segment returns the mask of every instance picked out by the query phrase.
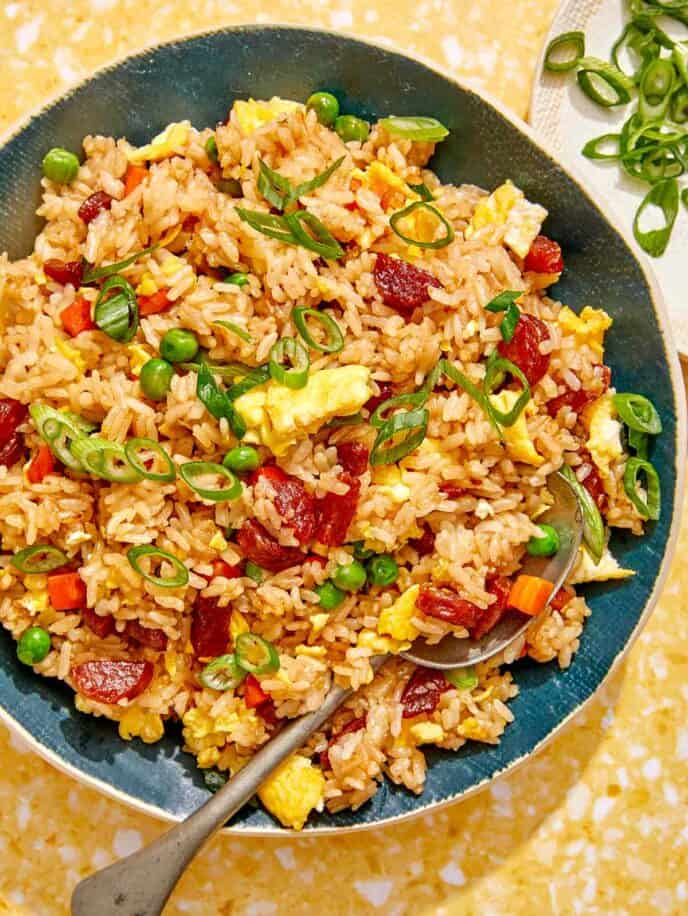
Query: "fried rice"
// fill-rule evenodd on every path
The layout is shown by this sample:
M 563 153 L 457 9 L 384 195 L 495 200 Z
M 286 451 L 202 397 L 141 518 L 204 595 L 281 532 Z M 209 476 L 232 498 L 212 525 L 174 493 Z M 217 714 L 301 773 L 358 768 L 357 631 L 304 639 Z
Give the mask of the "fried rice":
M 227 417 L 215 418 L 197 394 L 198 366 L 177 369 L 162 400 L 147 398 L 140 383 L 141 366 L 158 354 L 165 332 L 178 327 L 194 333 L 210 365 L 264 365 L 281 337 L 298 337 L 291 310 L 301 305 L 334 315 L 345 341 L 339 352 L 310 351 L 310 374 L 361 366 L 365 397 L 351 400 L 347 374 L 326 391 L 319 415 L 276 444 L 251 424 L 245 439 L 256 447 L 262 467 L 278 467 L 281 476 L 245 475 L 238 498 L 212 503 L 178 478 L 118 483 L 53 464 L 45 476 L 29 472 L 44 443 L 34 419 L 24 418 L 18 428 L 24 447 L 18 462 L 0 468 L 0 620 L 15 640 L 36 625 L 49 633 L 50 649 L 33 670 L 74 686 L 77 709 L 117 721 L 121 738 L 157 742 L 169 720 L 182 721 L 185 748 L 203 769 L 232 775 L 286 719 L 317 708 L 333 682 L 360 688 L 262 794 L 263 802 L 285 825 L 300 828 L 311 810 L 357 808 L 376 792 L 384 776 L 419 794 L 426 775 L 425 743 L 455 751 L 468 741 L 495 744 L 512 717 L 508 703 L 519 690 L 508 666 L 523 656 L 568 667 L 579 643 L 588 607 L 569 587 L 502 656 L 483 663 L 461 687 L 446 681 L 416 716 L 407 699 L 415 665 L 395 656 L 374 676 L 370 660 L 382 651 L 397 654 L 418 634 L 435 642 L 448 633 L 465 638 L 471 628 L 401 603 L 411 588 L 450 592 L 482 613 L 495 602 L 492 577 L 515 578 L 529 540 L 542 534 L 536 520 L 551 502 L 545 479 L 566 462 L 595 495 L 608 524 L 642 534 L 643 518 L 622 485 L 627 458 L 603 365 L 604 313 L 598 307 L 578 316 L 546 295 L 555 273 L 529 269 L 527 253 L 546 214 L 508 183 L 491 195 L 475 186 L 443 184 L 427 166 L 435 145 L 396 136 L 380 123 L 365 140 L 345 143 L 304 105 L 238 102 L 214 132 L 178 123 L 140 151 L 124 139 L 86 136 L 78 175 L 69 185 L 42 179 L 41 229 L 30 257 L 14 262 L 0 257 L 1 397 L 71 412 L 97 425 L 99 437 L 119 444 L 138 436 L 157 441 L 178 466 L 190 460 L 218 462 L 238 443 Z M 447 379 L 427 397 L 427 433 L 420 446 L 392 464 L 371 465 L 352 477 L 342 460 L 344 442 L 374 449 L 377 431 L 369 421 L 376 398 L 418 390 L 441 359 L 448 359 L 478 386 L 485 376 L 485 360 L 502 342 L 501 314 L 484 307 L 504 290 L 519 291 L 519 314 L 537 319 L 547 331 L 537 347 L 547 366 L 512 434 L 500 439 L 482 405 Z M 92 315 L 100 284 L 56 282 L 45 264 L 83 262 L 98 269 L 153 247 L 121 270 L 140 301 L 161 294 L 164 308 L 144 316 L 132 341 L 117 341 L 93 325 L 74 336 L 66 333 L 62 314 L 80 298 Z M 295 185 L 311 180 L 343 157 L 327 181 L 299 199 L 343 249 L 338 259 L 267 236 L 242 219 L 237 211 L 270 212 L 259 184 L 262 162 Z M 210 658 L 198 655 L 199 601 L 225 621 L 223 652 L 231 654 L 241 633 L 250 631 L 277 649 L 280 667 L 250 676 L 260 702 L 248 702 L 248 679 L 225 691 L 204 686 L 200 677 Z M 276 493 L 286 475 L 317 507 L 353 498 L 351 523 L 339 543 L 301 542 Z M 84 607 L 54 608 L 49 573 L 22 574 L 10 561 L 19 550 L 44 543 L 62 550 L 84 586 Z M 321 586 L 351 561 L 356 551 L 393 556 L 399 571 L 394 583 L 348 592 L 335 607 L 323 608 Z M 390 227 L 390 216 L 417 199 L 421 184 L 454 233 L 452 243 L 436 248 L 406 243 Z M 102 660 L 147 662 L 152 673 L 146 688 L 109 703 L 73 674 L 84 664 Z M 375 263 L 383 254 L 402 260 L 431 276 L 422 305 L 406 310 L 391 306 L 379 287 Z M 153 544 L 178 558 L 189 572 L 186 585 L 162 588 L 139 574 L 127 556 L 132 546 Z M 249 575 L 239 533 L 251 520 L 278 550 L 301 550 L 299 562 Z M 607 551 L 599 564 L 581 555 L 572 582 L 627 576 Z M 95 192 L 105 192 L 110 202 L 86 223 L 78 211 Z M 604 408 L 607 440 L 596 435 L 595 413 Z M 343 415 L 360 415 L 350 426 L 329 422 Z M 216 323 L 227 320 L 245 331 L 241 336 Z M 132 162 L 145 170 L 131 188 Z M 217 160 L 207 152 L 210 136 L 216 140 Z M 574 393 L 588 392 L 583 410 Z

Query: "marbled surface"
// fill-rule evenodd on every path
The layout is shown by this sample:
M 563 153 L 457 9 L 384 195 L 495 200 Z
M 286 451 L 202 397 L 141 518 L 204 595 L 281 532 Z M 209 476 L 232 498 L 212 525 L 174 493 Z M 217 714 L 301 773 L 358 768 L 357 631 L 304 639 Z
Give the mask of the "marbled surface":
M 688 515 L 686 511 L 674 567 L 653 617 L 623 666 L 586 710 L 534 760 L 479 795 L 424 818 L 383 829 L 338 837 L 272 840 L 217 838 L 186 876 L 165 912 L 203 916 L 256 916 L 358 913 L 499 916 L 527 914 L 676 914 L 688 912 L 688 742 L 688 570 L 681 560 L 688 548 Z M 153 2 L 149 0 L 75 0 L 58 11 L 46 0 L 17 0 L 0 8 L 0 131 L 8 130 L 33 108 L 109 60 L 158 41 L 217 26 L 250 21 L 278 21 L 338 28 L 418 52 L 447 70 L 490 90 L 519 114 L 525 116 L 535 57 L 556 6 L 555 0 L 309 0 L 256 0 L 250 8 L 221 0 Z M 54 770 L 0 727 L 0 912 L 40 916 L 67 913 L 70 890 L 82 876 L 155 838 L 164 825 L 93 792 Z

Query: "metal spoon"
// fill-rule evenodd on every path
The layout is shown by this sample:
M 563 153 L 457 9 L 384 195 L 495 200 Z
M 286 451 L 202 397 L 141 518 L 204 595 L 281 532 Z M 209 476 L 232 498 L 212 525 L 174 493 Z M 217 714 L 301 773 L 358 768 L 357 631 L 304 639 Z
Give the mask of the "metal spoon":
M 77 885 L 72 898 L 71 916 L 158 916 L 186 867 L 209 838 L 225 824 L 227 820 L 252 798 L 266 777 L 289 756 L 300 748 L 352 694 L 352 690 L 333 686 L 319 709 L 290 722 L 253 756 L 250 762 L 198 810 L 146 848 L 94 874 Z M 559 533 L 561 548 L 552 558 L 528 557 L 523 565 L 523 572 L 543 577 L 554 583 L 552 598 L 569 573 L 581 542 L 582 520 L 577 500 L 569 484 L 558 473 L 548 477 L 548 487 L 554 499 L 554 506 L 538 519 L 555 527 Z M 444 669 L 466 666 L 486 659 L 503 650 L 534 622 L 515 613 L 507 616 L 487 635 L 479 640 L 446 638 L 433 647 L 417 640 L 405 657 L 423 666 Z M 372 663 L 375 670 L 381 667 L 389 656 L 377 656 Z

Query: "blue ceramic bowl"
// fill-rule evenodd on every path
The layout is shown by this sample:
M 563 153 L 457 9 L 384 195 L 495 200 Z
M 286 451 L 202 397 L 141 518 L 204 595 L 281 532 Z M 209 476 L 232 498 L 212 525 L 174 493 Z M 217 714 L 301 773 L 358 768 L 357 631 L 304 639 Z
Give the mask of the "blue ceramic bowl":
M 665 427 L 652 456 L 662 478 L 662 518 L 640 539 L 616 533 L 613 539 L 614 554 L 639 574 L 625 584 L 592 586 L 586 593 L 593 611 L 571 669 L 520 661 L 515 672 L 521 693 L 511 706 L 516 718 L 497 747 L 470 744 L 457 753 L 431 752 L 425 791 L 419 798 L 388 782 L 360 811 L 315 817 L 307 828 L 312 832 L 359 828 L 403 817 L 464 796 L 532 754 L 594 694 L 636 635 L 655 599 L 664 578 L 680 512 L 684 439 L 684 393 L 660 295 L 646 269 L 616 229 L 605 206 L 593 200 L 581 182 L 544 150 L 526 128 L 482 97 L 423 64 L 395 52 L 336 34 L 277 26 L 231 29 L 174 42 L 129 58 L 101 72 L 30 119 L 0 150 L 0 248 L 15 258 L 29 253 L 39 223 L 33 214 L 39 199 L 40 160 L 53 144 L 77 150 L 85 133 L 126 136 L 135 144 L 142 144 L 169 122 L 189 118 L 199 129 L 223 119 L 235 98 L 280 96 L 304 101 L 314 90 L 326 87 L 338 96 L 343 110 L 372 119 L 391 114 L 434 114 L 452 130 L 432 163 L 444 181 L 475 184 L 490 189 L 509 178 L 550 211 L 545 231 L 562 244 L 567 268 L 554 293 L 577 310 L 587 303 L 603 306 L 616 320 L 606 353 L 619 389 L 651 393 Z M 68 687 L 38 677 L 16 661 L 14 641 L 0 633 L 0 704 L 3 719 L 31 740 L 37 751 L 71 774 L 130 804 L 168 819 L 183 819 L 208 797 L 193 758 L 182 751 L 178 728 L 154 746 L 120 741 L 113 723 L 77 713 Z M 281 830 L 265 811 L 247 808 L 231 826 L 237 832 L 275 833 Z

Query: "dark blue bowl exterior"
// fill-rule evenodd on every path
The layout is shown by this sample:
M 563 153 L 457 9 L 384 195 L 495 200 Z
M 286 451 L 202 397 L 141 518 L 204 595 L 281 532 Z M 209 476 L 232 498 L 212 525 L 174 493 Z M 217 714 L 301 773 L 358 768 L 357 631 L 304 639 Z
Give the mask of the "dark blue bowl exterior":
M 77 150 L 85 133 L 125 136 L 141 144 L 171 121 L 189 118 L 199 129 L 225 118 L 232 100 L 245 97 L 306 99 L 313 90 L 327 88 L 337 95 L 344 111 L 372 118 L 393 114 L 432 114 L 452 130 L 432 163 L 444 180 L 493 188 L 508 177 L 551 212 L 544 230 L 562 244 L 567 267 L 555 294 L 578 310 L 585 304 L 604 307 L 615 319 L 606 354 L 618 389 L 650 393 L 661 415 L 665 431 L 654 446 L 653 460 L 659 470 L 664 497 L 661 520 L 641 539 L 615 534 L 612 547 L 622 563 L 638 571 L 636 577 L 624 584 L 590 587 L 588 594 L 593 613 L 573 665 L 564 673 L 555 665 L 520 662 L 513 668 L 521 693 L 511 706 L 516 718 L 497 747 L 471 745 L 457 753 L 431 752 L 425 792 L 419 798 L 389 783 L 360 811 L 318 816 L 310 827 L 352 826 L 392 818 L 463 793 L 528 754 L 595 691 L 633 632 L 654 586 L 670 532 L 677 470 L 676 407 L 667 351 L 644 275 L 627 246 L 572 178 L 488 103 L 417 62 L 349 38 L 299 29 L 264 27 L 211 33 L 160 47 L 112 67 L 36 117 L 0 151 L 0 248 L 16 258 L 30 252 L 38 223 L 33 214 L 38 197 L 41 158 L 49 147 L 58 145 Z M 17 662 L 12 638 L 0 636 L 0 703 L 24 728 L 67 763 L 133 797 L 179 818 L 188 814 L 208 797 L 192 757 L 181 751 L 179 729 L 154 746 L 121 742 L 112 723 L 80 715 L 75 709 L 69 688 L 40 678 Z M 233 821 L 238 828 L 275 827 L 274 821 L 263 811 L 249 808 Z

